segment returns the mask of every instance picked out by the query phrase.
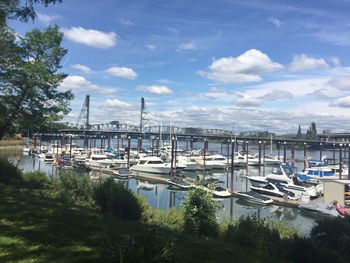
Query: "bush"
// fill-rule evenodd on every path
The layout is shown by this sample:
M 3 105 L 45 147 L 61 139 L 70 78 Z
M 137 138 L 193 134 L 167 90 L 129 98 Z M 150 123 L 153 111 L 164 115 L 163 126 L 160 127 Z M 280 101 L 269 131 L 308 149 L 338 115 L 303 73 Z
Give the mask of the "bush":
M 60 175 L 52 181 L 52 187 L 50 193 L 56 198 L 64 202 L 88 206 L 94 205 L 93 194 L 93 189 L 90 178 L 86 176 L 77 173 L 73 171 L 61 171 Z
M 219 228 L 216 218 L 216 213 L 217 204 L 212 200 L 212 195 L 203 189 L 198 188 L 188 192 L 183 204 L 184 210 L 184 231 L 195 235 L 213 237 L 217 237 Z
M 281 252 L 281 240 L 278 231 L 275 229 L 271 229 L 268 224 L 264 219 L 260 219 L 255 215 L 252 216 L 240 217 L 236 223 L 232 223 L 228 224 L 226 229 L 223 234 L 224 239 L 227 241 L 235 242 L 245 247 L 250 247 L 264 253 L 266 252 L 272 255 L 276 254 Z
M 22 174 L 21 170 L 16 167 L 16 166 L 5 159 L 0 159 L 0 182 L 5 184 L 18 185 L 22 183 Z
M 166 211 L 158 209 L 157 210 L 153 210 L 153 217 L 149 219 L 148 223 L 162 227 L 164 227 L 173 231 L 183 231 L 184 227 L 184 216 L 182 210 L 177 208 L 173 208 Z
M 100 206 L 102 212 L 110 212 L 114 215 L 118 217 L 127 219 L 132 220 L 137 220 L 141 219 L 142 215 L 142 209 L 141 204 L 137 198 L 130 190 L 125 188 L 122 184 L 114 182 L 113 179 L 108 179 L 108 180 L 101 182 L 95 187 L 94 192 L 94 199 L 96 204 Z
M 31 189 L 42 189 L 47 188 L 50 182 L 46 174 L 42 172 L 38 171 L 34 171 L 36 172 L 32 172 L 24 173 L 22 179 L 23 177 L 23 182 L 25 187 L 27 187 Z
M 310 238 L 317 247 L 327 250 L 333 250 L 341 256 L 348 262 L 350 262 L 350 252 L 349 248 L 350 240 L 350 217 L 344 218 L 335 218 L 333 219 L 325 218 L 322 220 L 317 222 L 317 225 L 313 227 L 310 234 Z

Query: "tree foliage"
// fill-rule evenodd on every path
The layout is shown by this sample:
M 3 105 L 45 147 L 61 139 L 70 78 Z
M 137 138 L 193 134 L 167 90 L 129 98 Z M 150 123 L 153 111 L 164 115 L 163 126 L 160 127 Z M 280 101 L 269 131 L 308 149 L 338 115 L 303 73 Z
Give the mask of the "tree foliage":
M 35 3 L 36 4 L 42 4 L 46 7 L 50 4 L 60 3 L 63 1 L 61 0 L 28 0 L 24 1 L 16 0 L 1 0 L 0 5 L 0 25 L 1 27 L 6 26 L 6 19 L 18 19 L 23 22 L 28 22 L 30 19 L 33 20 L 35 19 L 36 15 L 34 8 Z
M 68 50 L 61 47 L 61 43 L 63 35 L 59 30 L 57 26 L 50 26 L 46 30 L 42 31 L 35 29 L 16 41 L 14 33 L 7 29 L 1 30 L 0 48 L 5 51 L 0 56 L 0 138 L 4 136 L 5 132 L 22 131 L 26 129 L 36 130 L 49 128 L 54 122 L 63 118 L 63 115 L 69 112 L 69 103 L 73 96 L 70 91 L 61 92 L 57 89 L 61 82 L 67 75 L 59 71 L 61 67 L 60 62 Z

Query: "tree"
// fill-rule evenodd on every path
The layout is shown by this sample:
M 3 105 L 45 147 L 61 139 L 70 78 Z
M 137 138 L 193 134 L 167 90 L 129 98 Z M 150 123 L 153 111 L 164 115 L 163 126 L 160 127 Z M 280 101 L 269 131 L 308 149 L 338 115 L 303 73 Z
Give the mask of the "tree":
M 300 125 L 299 123 L 298 133 L 297 131 L 296 139 L 301 139 L 302 138 L 302 134 Z
M 218 224 L 216 220 L 216 214 L 215 214 L 217 206 L 215 202 L 212 198 L 211 194 L 200 188 L 198 188 L 188 192 L 183 204 L 184 208 L 184 230 L 186 233 L 190 233 L 201 236 L 201 235 L 214 237 L 218 235 Z
M 67 75 L 58 71 L 61 67 L 60 62 L 68 50 L 61 47 L 61 43 L 63 35 L 59 30 L 57 26 L 52 26 L 41 32 L 37 29 L 27 33 L 24 37 L 20 37 L 19 41 L 15 40 L 14 33 L 7 29 L 1 30 L 0 48 L 5 51 L 1 56 L 0 71 L 0 139 L 7 133 L 29 129 L 34 130 L 45 129 L 51 125 L 56 121 L 61 120 L 69 111 L 68 105 L 73 96 L 71 91 L 60 92 L 57 88 Z
M 42 4 L 46 7 L 50 4 L 60 3 L 63 1 L 61 0 L 28 0 L 24 1 L 16 0 L 1 0 L 0 7 L 0 27 L 6 27 L 6 19 L 18 19 L 23 22 L 27 22 L 30 20 L 28 19 L 34 20 L 36 16 L 36 14 L 34 8 L 34 4 L 38 4 L 38 3 Z

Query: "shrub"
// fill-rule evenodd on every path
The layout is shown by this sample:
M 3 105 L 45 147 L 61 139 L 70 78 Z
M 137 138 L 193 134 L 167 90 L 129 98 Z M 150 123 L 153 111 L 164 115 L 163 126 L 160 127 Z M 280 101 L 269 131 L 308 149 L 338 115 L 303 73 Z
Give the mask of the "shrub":
M 350 252 L 349 248 L 350 240 L 350 217 L 344 218 L 335 218 L 333 219 L 325 218 L 322 220 L 317 222 L 317 225 L 313 227 L 310 234 L 310 238 L 317 247 L 328 250 L 332 250 L 340 255 L 350 263 Z
M 18 185 L 22 183 L 22 172 L 16 166 L 5 159 L 0 159 L 0 182 L 6 184 Z
M 24 186 L 29 188 L 32 189 L 42 189 L 46 188 L 49 184 L 50 182 L 46 174 L 42 172 L 38 171 L 34 171 L 36 172 L 32 172 L 24 173 L 23 176 L 23 180 Z
M 114 215 L 123 218 L 131 220 L 137 220 L 141 219 L 142 213 L 142 208 L 140 203 L 136 196 L 128 189 L 124 188 L 122 184 L 114 182 L 113 179 L 109 179 L 101 182 L 94 188 L 94 199 L 96 204 L 100 206 L 102 212 L 110 212 Z
M 212 200 L 212 195 L 203 189 L 198 188 L 188 192 L 183 204 L 184 210 L 184 231 L 195 235 L 213 237 L 217 237 L 219 227 L 217 222 L 215 213 L 217 207 L 216 203 Z
M 223 234 L 224 239 L 227 241 L 235 242 L 245 247 L 250 247 L 255 249 L 261 252 L 266 252 L 272 255 L 281 252 L 281 240 L 278 231 L 270 228 L 268 222 L 263 219 L 260 219 L 255 215 L 252 216 L 240 217 L 236 223 L 232 223 L 228 224 L 226 229 Z
M 184 216 L 182 210 L 177 208 L 173 208 L 166 211 L 158 209 L 157 210 L 153 210 L 153 217 L 147 222 L 150 224 L 156 225 L 162 227 L 175 231 L 183 231 L 184 223 Z
M 73 171 L 61 171 L 60 175 L 56 178 L 53 179 L 52 183 L 52 187 L 50 193 L 56 198 L 64 202 L 72 203 L 74 204 L 90 206 L 94 204 L 93 195 L 93 188 L 89 177 L 79 174 Z

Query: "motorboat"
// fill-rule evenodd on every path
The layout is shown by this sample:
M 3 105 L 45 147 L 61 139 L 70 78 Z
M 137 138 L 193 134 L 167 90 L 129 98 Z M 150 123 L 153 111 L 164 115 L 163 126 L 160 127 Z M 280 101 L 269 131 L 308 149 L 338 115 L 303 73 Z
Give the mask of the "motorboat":
M 27 146 L 23 147 L 23 154 L 25 155 L 29 155 L 31 152 L 31 148 Z
M 185 166 L 183 170 L 186 171 L 196 171 L 197 169 L 197 162 L 193 161 L 191 161 L 191 159 L 186 156 L 185 156 L 179 155 L 181 156 L 177 156 L 177 160 L 176 167 L 180 166 Z
M 46 153 L 44 158 L 44 162 L 48 162 L 49 163 L 50 162 L 51 163 L 55 160 L 54 155 L 50 153 Z
M 311 201 L 307 203 L 303 203 L 298 206 L 302 211 L 310 212 L 319 215 L 329 216 L 338 217 L 339 215 L 339 213 L 336 208 L 336 202 L 326 203 L 318 201 Z
M 269 154 L 265 154 L 264 158 L 263 158 L 265 166 L 266 165 L 276 165 L 281 164 L 284 162 L 279 158 L 277 157 L 279 156 L 273 156 Z
M 292 200 L 298 200 L 299 198 L 292 192 L 285 189 L 284 188 L 280 183 L 274 183 L 268 182 L 265 186 L 259 187 L 257 187 L 251 186 L 250 189 L 262 194 L 270 195 L 279 197 L 286 198 Z
M 118 169 L 119 170 L 113 172 L 114 175 L 119 178 L 126 179 L 130 177 L 131 175 L 130 170 L 127 168 L 122 168 Z
M 326 166 L 327 165 L 317 165 L 319 166 L 314 166 L 306 168 L 304 172 L 296 173 L 295 174 L 300 181 L 318 184 L 319 183 L 324 180 L 335 179 L 339 179 L 339 176 L 336 176 L 333 172 L 331 168 Z
M 191 161 L 195 161 L 199 170 L 207 170 L 218 169 L 223 170 L 221 169 L 226 169 L 227 165 L 227 160 L 224 156 L 220 155 L 209 155 L 207 156 L 199 156 L 190 158 Z
M 268 205 L 273 203 L 273 200 L 270 198 L 266 196 L 264 196 L 254 191 L 250 191 L 246 192 L 238 192 L 236 193 L 239 199 L 241 199 L 255 204 L 264 205 Z
M 169 163 L 165 163 L 161 158 L 154 156 L 148 156 L 139 160 L 137 164 L 133 165 L 130 169 L 133 171 L 143 172 L 159 174 L 169 174 L 171 171 L 171 164 Z
M 174 176 L 172 178 L 168 180 L 168 183 L 177 187 L 185 189 L 189 189 L 192 188 L 192 184 L 189 183 L 185 181 L 182 177 Z
M 124 168 L 127 166 L 127 162 L 126 160 L 116 159 L 111 159 L 105 154 L 91 154 L 90 157 L 85 160 L 86 164 L 91 167 L 106 168 Z
M 297 179 L 297 177 L 293 175 L 295 170 L 292 166 L 284 164 L 279 165 L 272 166 L 272 172 L 265 176 L 250 176 L 246 177 L 251 181 L 252 186 L 257 187 L 263 187 L 269 182 L 275 183 L 279 183 L 285 190 L 293 192 L 298 197 L 304 196 L 317 197 L 323 193 L 323 186 L 320 184 L 316 184 L 318 185 L 303 182 Z
M 198 185 L 197 188 L 201 188 L 217 197 L 224 198 L 232 196 L 231 191 L 230 193 L 227 189 L 220 186 L 219 185 L 207 182 L 202 185 Z

